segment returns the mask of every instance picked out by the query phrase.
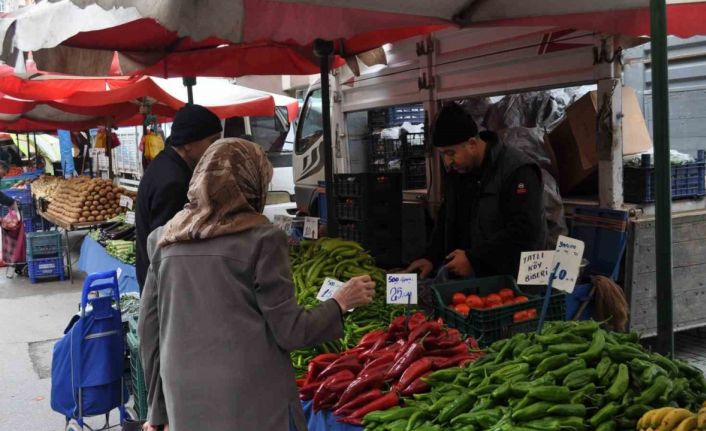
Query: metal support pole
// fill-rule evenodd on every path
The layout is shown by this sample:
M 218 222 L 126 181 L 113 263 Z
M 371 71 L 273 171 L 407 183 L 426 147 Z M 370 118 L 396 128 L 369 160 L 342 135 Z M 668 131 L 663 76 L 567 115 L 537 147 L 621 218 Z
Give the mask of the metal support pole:
M 188 100 L 187 104 L 194 104 L 193 90 L 193 86 L 196 85 L 196 78 L 194 77 L 183 77 L 182 79 L 184 87 L 185 85 L 187 89 Z
M 36 165 L 39 165 L 39 157 L 40 159 L 37 143 L 37 139 L 36 132 L 33 132 L 34 145 L 35 157 L 35 161 Z
M 656 213 L 655 228 L 656 249 L 657 323 L 657 351 L 673 356 L 674 350 L 672 277 L 672 264 L 671 174 L 669 128 L 668 69 L 666 15 L 666 0 L 651 0 L 651 38 L 653 127 Z
M 314 43 L 314 52 L 320 59 L 320 72 L 322 107 L 324 163 L 326 187 L 327 217 L 327 221 L 328 235 L 332 237 L 338 236 L 338 230 L 337 219 L 335 211 L 335 200 L 333 178 L 333 158 L 331 128 L 331 116 L 329 78 L 330 64 L 331 56 L 334 50 L 333 42 L 320 39 L 316 39 Z

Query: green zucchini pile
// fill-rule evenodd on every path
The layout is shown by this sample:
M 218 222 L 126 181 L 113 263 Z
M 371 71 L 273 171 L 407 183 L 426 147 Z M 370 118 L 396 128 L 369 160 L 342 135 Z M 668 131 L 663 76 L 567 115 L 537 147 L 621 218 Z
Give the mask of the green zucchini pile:
M 695 411 L 706 398 L 706 380 L 700 370 L 684 362 L 648 352 L 639 343 L 637 333 L 625 334 L 606 331 L 595 321 L 578 322 L 549 322 L 541 335 L 519 334 L 491 345 L 486 355 L 466 368 L 453 368 L 433 372 L 426 380 L 431 386 L 430 392 L 403 399 L 403 407 L 369 413 L 363 420 L 366 430 L 417 431 L 447 430 L 466 431 L 486 430 L 499 431 L 566 430 L 577 431 L 588 430 L 607 431 L 636 429 L 637 422 L 644 413 L 654 408 L 668 406 L 680 406 Z

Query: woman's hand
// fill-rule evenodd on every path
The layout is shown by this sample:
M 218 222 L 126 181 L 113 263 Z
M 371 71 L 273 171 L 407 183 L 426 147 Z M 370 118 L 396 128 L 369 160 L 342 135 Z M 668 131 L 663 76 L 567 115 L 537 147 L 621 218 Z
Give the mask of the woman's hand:
M 357 307 L 369 304 L 373 299 L 375 292 L 375 283 L 368 274 L 352 278 L 347 282 L 334 294 L 333 298 L 339 305 L 343 313 Z

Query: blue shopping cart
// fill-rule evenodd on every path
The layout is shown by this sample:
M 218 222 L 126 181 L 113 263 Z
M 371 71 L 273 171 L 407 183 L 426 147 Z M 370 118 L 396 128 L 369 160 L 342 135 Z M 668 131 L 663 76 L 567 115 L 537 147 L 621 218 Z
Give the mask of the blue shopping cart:
M 137 417 L 124 406 L 129 397 L 127 386 L 124 381 L 124 367 L 125 349 L 123 328 L 121 317 L 119 290 L 116 271 L 90 274 L 84 282 L 82 291 L 80 315 L 72 319 L 62 338 L 54 346 L 52 361 L 51 408 L 66 417 L 66 431 L 81 431 L 85 429 L 92 430 L 84 422 L 85 417 L 105 415 L 107 429 L 110 419 L 109 414 L 114 408 L 119 408 L 121 425 L 125 423 L 129 416 Z M 110 295 L 89 298 L 89 293 L 109 291 Z

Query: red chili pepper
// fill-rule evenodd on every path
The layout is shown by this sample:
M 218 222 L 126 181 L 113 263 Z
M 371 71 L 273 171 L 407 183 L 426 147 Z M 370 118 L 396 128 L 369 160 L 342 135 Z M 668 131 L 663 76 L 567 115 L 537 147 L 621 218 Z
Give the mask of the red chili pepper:
M 357 345 L 359 347 L 370 348 L 376 343 L 378 339 L 383 338 L 388 334 L 385 330 L 376 330 L 371 332 L 370 332 L 363 336 Z
M 313 358 L 312 362 L 323 364 L 329 364 L 336 360 L 340 357 L 340 355 L 336 353 L 323 353 L 325 354 L 320 354 Z
M 426 316 L 421 312 L 417 312 L 410 316 L 410 317 L 408 321 L 408 327 L 409 331 L 413 331 L 418 327 L 421 325 L 426 322 Z
M 356 355 L 352 355 L 350 356 L 343 356 L 333 362 L 324 369 L 318 376 L 318 380 L 323 380 L 343 370 L 350 370 L 356 375 L 362 368 L 362 366 Z
M 299 389 L 300 398 L 303 400 L 311 400 L 321 385 L 321 382 L 313 382 L 304 386 Z
M 474 362 L 478 359 L 477 355 L 476 357 L 470 357 L 459 362 L 458 365 L 460 367 L 464 367 L 469 364 Z
M 355 375 L 349 370 L 342 370 L 326 379 L 316 391 L 313 400 L 313 407 L 316 411 L 321 410 L 330 400 L 332 394 L 335 398 L 339 392 L 344 390 L 350 382 L 354 379 Z
M 354 411 L 347 419 L 361 419 L 368 413 L 374 411 L 382 410 L 386 410 L 398 405 L 399 405 L 399 397 L 396 392 L 391 391 L 379 398 L 363 406 Z
M 437 370 L 435 369 L 439 369 L 439 365 L 443 364 L 444 363 L 448 360 L 448 357 L 440 356 L 428 356 L 426 355 L 424 356 L 432 361 L 432 369 Z
M 415 380 L 419 377 L 432 369 L 433 361 L 428 358 L 421 358 L 412 363 L 409 367 L 405 369 L 400 378 L 399 383 L 399 388 L 405 388 Z
M 415 361 L 421 357 L 424 352 L 424 349 L 421 343 L 414 342 L 394 364 L 387 374 L 385 379 L 396 379 Z
M 457 366 L 462 361 L 468 359 L 473 359 L 473 357 L 468 353 L 463 353 L 448 358 L 445 362 L 440 364 L 438 368 L 440 369 L 452 367 Z
M 468 348 L 463 342 L 453 347 L 445 349 L 439 349 L 428 351 L 427 354 L 429 356 L 444 356 L 449 357 L 461 354 L 462 353 L 468 353 Z
M 383 364 L 381 368 L 373 369 L 365 373 L 361 373 L 358 377 L 354 379 L 341 395 L 337 406 L 341 406 L 350 401 L 366 390 L 371 389 L 380 388 L 383 384 L 385 380 L 385 375 L 388 370 L 388 366 Z
M 303 387 L 307 379 L 305 376 L 304 378 L 296 379 L 295 381 L 297 385 L 299 388 Z
M 388 328 L 388 333 L 401 332 L 405 332 L 405 330 L 406 316 L 402 315 L 393 319 Z
M 422 337 L 428 333 L 435 335 L 441 333 L 441 326 L 436 322 L 432 321 L 428 321 L 423 323 L 410 332 L 408 339 L 409 343 L 415 341 Z
M 377 367 L 384 364 L 393 363 L 396 353 L 391 351 L 389 352 L 384 352 L 376 358 L 370 361 L 366 364 L 361 372 L 362 373 L 369 369 Z
M 371 347 L 366 351 L 359 355 L 359 358 L 363 361 L 370 359 L 371 356 L 377 352 L 383 349 L 387 343 L 389 339 L 389 334 L 386 333 L 384 336 L 382 336 L 376 340 L 372 347 Z
M 429 371 L 416 379 L 409 385 L 401 391 L 401 394 L 405 396 L 410 396 L 415 394 L 420 393 L 426 392 L 430 390 L 430 385 L 426 382 L 422 380 L 432 373 Z
M 466 344 L 470 349 L 475 350 L 480 350 L 480 347 L 476 339 L 472 337 L 468 337 L 465 341 Z
M 339 416 L 343 416 L 348 415 L 354 411 L 358 408 L 375 400 L 382 396 L 381 390 L 376 388 L 377 389 L 372 389 L 359 395 L 355 398 L 339 408 L 334 411 L 334 415 Z
M 428 350 L 446 349 L 462 343 L 462 339 L 458 335 L 452 334 L 445 334 L 435 337 L 431 337 L 425 338 L 424 345 Z

